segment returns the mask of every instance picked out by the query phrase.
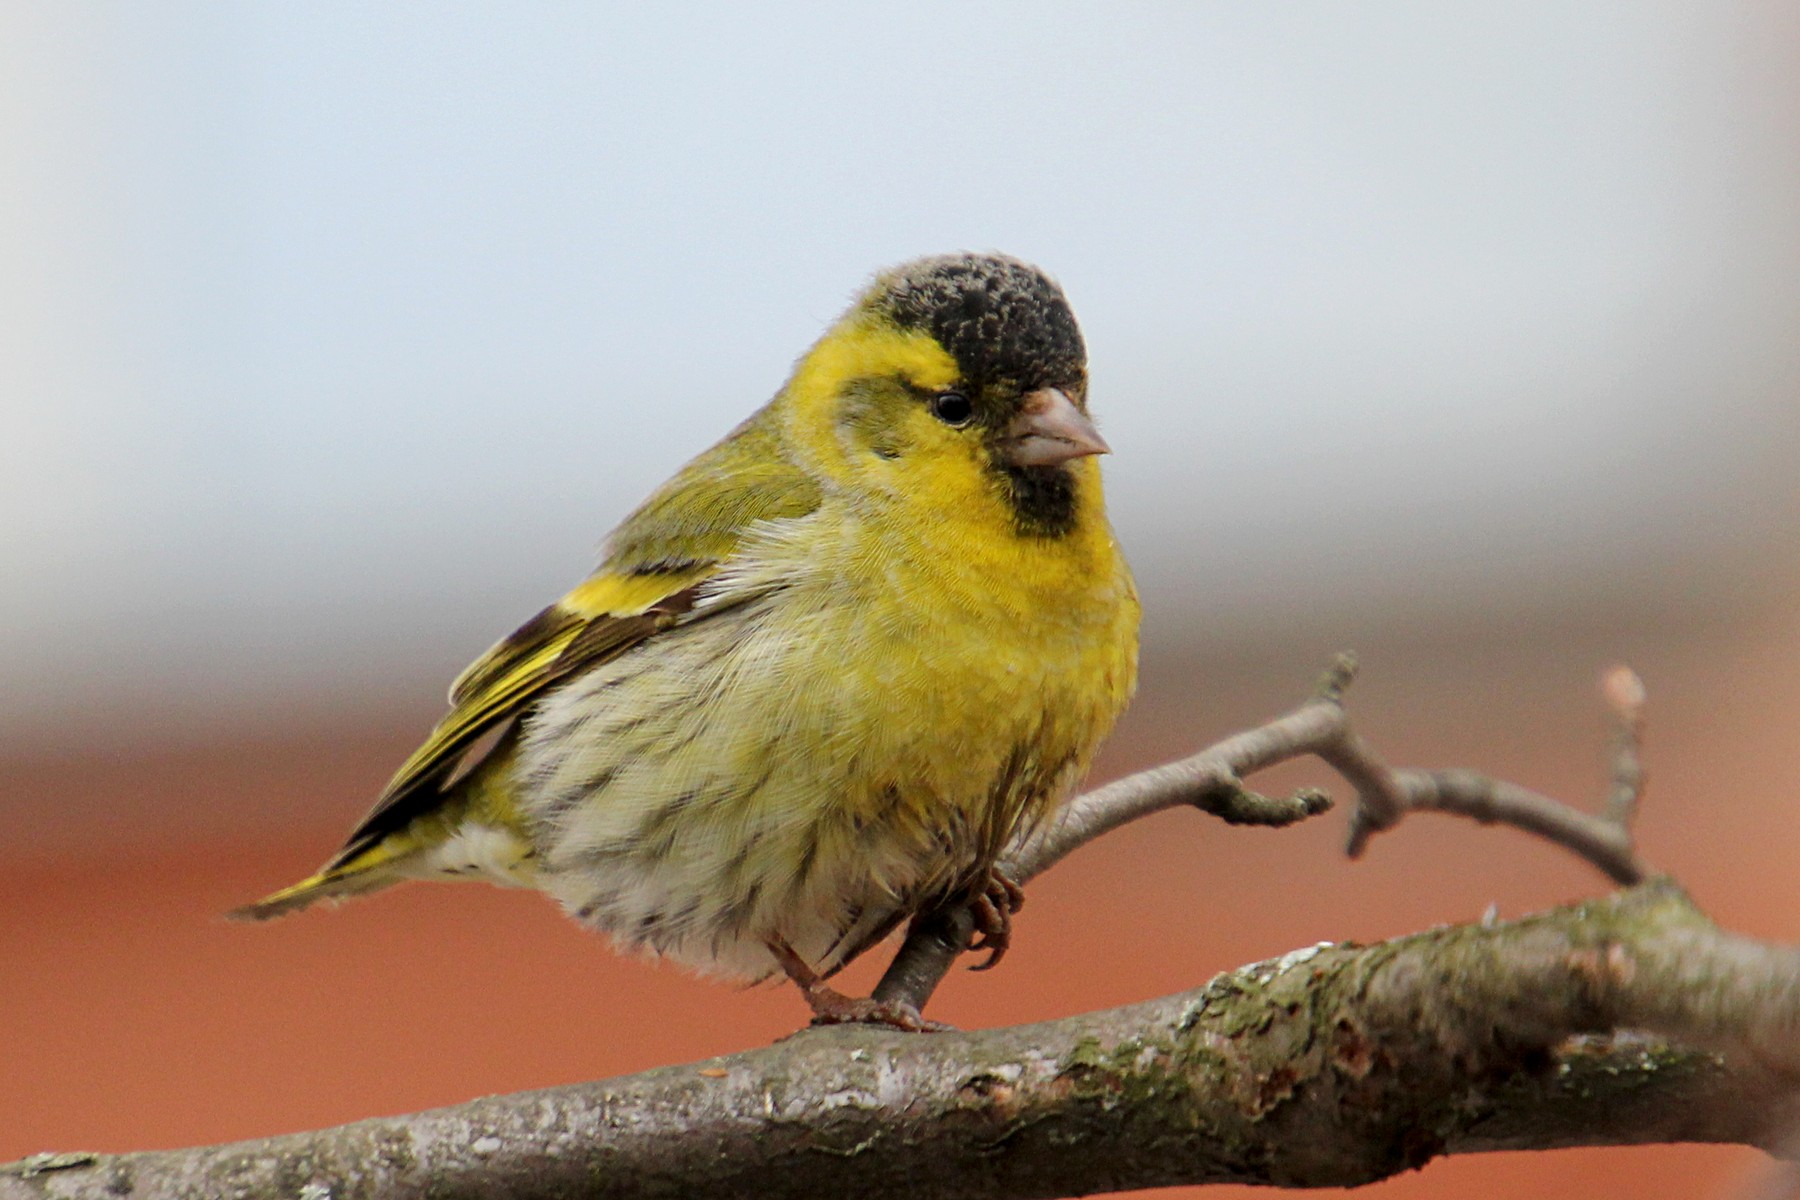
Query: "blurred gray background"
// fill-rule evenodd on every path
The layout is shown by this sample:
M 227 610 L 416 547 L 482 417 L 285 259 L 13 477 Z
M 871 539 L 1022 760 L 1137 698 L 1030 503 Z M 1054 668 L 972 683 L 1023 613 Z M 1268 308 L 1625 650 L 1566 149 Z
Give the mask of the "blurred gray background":
M 1533 612 L 1608 622 L 1706 622 L 1786 587 L 1800 524 L 1800 12 L 1786 3 L 777 6 L 79 4 L 11 2 L 0 16 L 0 737 L 15 748 L 219 731 L 348 704 L 435 706 L 437 682 L 586 571 L 601 536 L 640 496 L 776 389 L 793 360 L 873 269 L 923 252 L 995 247 L 1042 263 L 1069 289 L 1090 341 L 1115 521 L 1144 581 L 1152 646 L 1241 647 L 1318 630 L 1346 638 Z

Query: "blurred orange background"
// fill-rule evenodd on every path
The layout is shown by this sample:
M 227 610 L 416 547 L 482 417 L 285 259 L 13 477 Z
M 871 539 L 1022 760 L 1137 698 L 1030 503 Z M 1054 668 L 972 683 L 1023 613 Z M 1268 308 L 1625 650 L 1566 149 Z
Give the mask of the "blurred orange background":
M 639 497 L 760 401 L 862 277 L 915 253 L 994 246 L 1043 263 L 1066 283 L 1090 341 L 1112 512 L 1146 599 L 1144 689 L 1095 774 L 1099 780 L 1182 754 L 1292 706 L 1340 648 L 1364 660 L 1350 703 L 1363 731 L 1396 764 L 1473 767 L 1590 805 L 1605 787 L 1601 671 L 1628 661 L 1651 689 L 1643 852 L 1733 930 L 1800 941 L 1800 303 L 1800 18 L 1779 0 L 1601 5 L 914 5 L 873 14 L 798 3 L 680 18 L 633 6 L 127 6 L 23 0 L 0 18 L 0 828 L 0 1161 L 42 1150 L 128 1150 L 252 1137 L 621 1073 L 769 1043 L 805 1015 L 787 988 L 729 989 L 612 953 L 530 893 L 424 885 L 254 928 L 219 915 L 318 865 L 428 726 L 456 669 L 582 574 L 594 541 Z M 1602 890 L 1596 874 L 1523 834 L 1419 817 L 1346 863 L 1340 811 L 1290 831 L 1235 830 L 1189 813 L 1166 814 L 1092 845 L 1034 884 L 1003 968 L 947 980 L 932 1013 L 965 1028 L 1042 1019 L 1198 986 L 1216 972 L 1322 940 L 1377 939 L 1498 909 L 1509 916 Z M 1740 1148 L 1661 1147 L 1455 1159 L 1370 1190 L 1387 1197 L 1730 1195 L 1763 1167 Z M 1260 785 L 1343 788 L 1313 768 L 1286 768 Z

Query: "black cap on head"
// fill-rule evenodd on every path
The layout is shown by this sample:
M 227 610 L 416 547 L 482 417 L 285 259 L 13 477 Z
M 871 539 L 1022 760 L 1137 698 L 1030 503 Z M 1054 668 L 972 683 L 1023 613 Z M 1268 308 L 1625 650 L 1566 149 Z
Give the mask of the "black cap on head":
M 900 326 L 929 332 L 956 360 L 966 375 L 979 386 L 1005 379 L 1025 389 L 1049 386 L 1071 388 L 1085 376 L 1085 349 L 1077 323 L 1060 287 L 1036 267 L 1000 254 L 964 254 L 928 257 L 905 264 L 879 277 L 872 300 Z

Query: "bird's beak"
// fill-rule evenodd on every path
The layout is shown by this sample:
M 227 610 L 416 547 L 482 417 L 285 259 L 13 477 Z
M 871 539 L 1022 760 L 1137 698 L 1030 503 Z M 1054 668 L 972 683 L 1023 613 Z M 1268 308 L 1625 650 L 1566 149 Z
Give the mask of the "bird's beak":
M 1001 454 L 1010 463 L 1020 466 L 1049 466 L 1090 455 L 1109 453 L 1110 448 L 1087 416 L 1083 414 L 1061 389 L 1042 388 L 1023 397 L 1023 411 L 1007 426 L 1001 442 Z

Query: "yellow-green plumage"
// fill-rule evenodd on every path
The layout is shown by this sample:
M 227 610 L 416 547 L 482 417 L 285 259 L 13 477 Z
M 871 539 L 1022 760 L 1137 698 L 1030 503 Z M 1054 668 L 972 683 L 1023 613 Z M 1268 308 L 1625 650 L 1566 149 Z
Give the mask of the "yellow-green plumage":
M 339 855 L 317 875 L 242 911 L 258 917 L 405 879 L 468 875 L 544 889 L 581 921 L 704 971 L 757 979 L 777 969 L 777 943 L 826 974 L 912 912 L 977 892 L 1005 843 L 1045 815 L 1081 774 L 1134 688 L 1138 607 L 1130 576 L 1105 519 L 1096 447 L 1084 442 L 1085 361 L 1061 292 L 1030 267 L 994 255 L 925 259 L 883 275 L 801 361 L 776 398 L 657 492 L 612 534 L 599 571 L 466 671 L 452 692 L 453 707 Z

